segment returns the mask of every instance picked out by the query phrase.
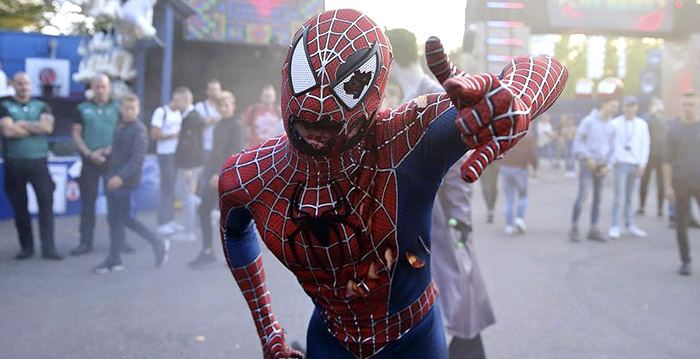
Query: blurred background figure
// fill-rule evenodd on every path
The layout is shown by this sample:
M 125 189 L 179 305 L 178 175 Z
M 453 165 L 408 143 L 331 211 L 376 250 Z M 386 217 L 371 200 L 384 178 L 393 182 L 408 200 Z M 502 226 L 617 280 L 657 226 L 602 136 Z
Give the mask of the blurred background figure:
M 139 187 L 144 157 L 147 151 L 148 141 L 147 129 L 143 123 L 139 121 L 140 102 L 135 95 L 127 94 L 123 99 L 120 109 L 121 121 L 119 126 L 115 133 L 112 148 L 112 155 L 108 175 L 108 181 L 106 190 L 108 202 L 108 221 L 110 229 L 110 248 L 108 256 L 92 270 L 97 274 L 103 274 L 124 269 L 120 254 L 126 234 L 124 228 L 129 228 L 148 242 L 154 251 L 156 268 L 162 266 L 167 260 L 169 245 L 169 241 L 160 239 L 131 214 L 131 193 Z
M 572 219 L 572 226 L 569 233 L 569 238 L 575 242 L 580 241 L 578 225 L 582 209 L 590 191 L 593 190 L 593 196 L 591 218 L 591 225 L 586 239 L 602 242 L 606 241 L 605 237 L 598 227 L 600 216 L 600 207 L 603 188 L 603 181 L 609 170 L 608 166 L 612 152 L 614 136 L 614 131 L 611 125 L 611 119 L 619 110 L 619 100 L 613 97 L 604 97 L 599 108 L 593 110 L 581 122 L 578 128 L 574 142 L 574 153 L 579 162 L 579 182 L 578 193 L 574 205 Z
M 496 161 L 492 163 L 483 171 L 481 176 L 478 181 L 481 185 L 483 197 L 487 207 L 487 223 L 491 225 L 494 221 L 494 212 L 499 190 L 498 186 L 498 182 L 500 167 L 500 161 Z
M 557 152 L 557 134 L 551 121 L 551 117 L 548 113 L 544 113 L 535 123 L 537 143 L 537 147 L 539 150 L 540 156 L 548 161 L 550 166 L 554 168 L 558 167 L 556 150 Z
M 676 230 L 681 262 L 679 273 L 683 275 L 691 275 L 691 258 L 688 237 L 688 226 L 691 216 L 691 197 L 697 202 L 700 198 L 700 156 L 698 156 L 698 148 L 700 148 L 700 101 L 698 93 L 694 91 L 683 93 L 680 100 L 681 105 L 680 118 L 668 130 L 667 145 L 664 158 L 664 171 L 666 190 L 666 198 L 675 203 L 676 225 Z
M 260 98 L 260 102 L 249 106 L 242 115 L 242 120 L 247 129 L 248 137 L 247 147 L 253 147 L 273 137 L 284 134 L 284 125 L 281 118 L 280 107 L 276 100 L 276 91 L 273 85 L 267 85 L 262 88 Z
M 150 134 L 152 140 L 156 141 L 156 151 L 160 174 L 160 192 L 157 219 L 157 233 L 161 235 L 171 235 L 185 228 L 175 221 L 175 211 L 174 207 L 175 197 L 175 184 L 177 173 L 175 154 L 182 123 L 182 116 L 181 112 L 184 108 L 184 100 L 182 94 L 173 94 L 170 102 L 157 108 L 152 114 Z
M 8 96 L 13 96 L 14 94 L 14 88 L 15 87 L 11 86 L 11 81 L 8 81 L 7 74 L 3 71 L 2 66 L 2 62 L 0 62 L 0 98 Z
M 635 225 L 633 213 L 633 200 L 638 181 L 645 169 L 648 161 L 650 146 L 648 123 L 637 116 L 639 105 L 638 98 L 629 95 L 622 100 L 623 114 L 615 118 L 611 123 L 614 133 L 613 148 L 610 163 L 614 171 L 614 192 L 611 227 L 607 236 L 613 239 L 618 239 L 621 233 L 620 224 L 620 216 L 623 216 L 625 233 L 640 237 L 645 237 L 647 233 Z
M 177 170 L 177 177 L 175 187 L 176 196 L 182 204 L 183 216 L 182 224 L 184 228 L 182 232 L 177 233 L 170 238 L 174 240 L 189 241 L 196 241 L 196 209 L 199 199 L 195 194 L 195 189 L 204 160 L 203 132 L 207 121 L 195 109 L 193 103 L 193 95 L 189 88 L 181 87 L 175 90 L 176 95 L 181 97 L 183 109 L 182 114 L 182 123 L 175 154 L 175 159 Z
M 197 257 L 188 263 L 193 269 L 216 262 L 213 245 L 213 233 L 211 215 L 212 210 L 218 207 L 218 182 L 220 168 L 231 154 L 239 152 L 245 148 L 245 130 L 239 118 L 235 116 L 236 100 L 231 92 L 223 91 L 215 103 L 218 112 L 222 118 L 215 127 L 212 152 L 207 158 L 197 185 L 197 193 L 201 201 L 197 209 L 201 229 L 202 247 Z
M 574 140 L 576 135 L 576 123 L 574 117 L 569 114 L 563 114 L 561 117 L 560 131 L 559 136 L 561 143 L 565 165 L 565 178 L 576 178 L 576 160 L 573 149 Z
M 663 217 L 664 194 L 665 186 L 662 172 L 663 158 L 666 144 L 667 132 L 667 120 L 662 114 L 665 108 L 661 98 L 653 97 L 649 103 L 648 112 L 643 118 L 647 123 L 649 129 L 650 139 L 650 150 L 648 163 L 641 178 L 639 194 L 639 208 L 636 213 L 639 215 L 645 215 L 646 206 L 647 192 L 652 173 L 655 173 L 657 216 Z
M 111 98 L 111 84 L 109 78 L 102 73 L 93 77 L 90 83 L 90 89 L 93 94 L 93 98 L 78 105 L 79 116 L 75 118 L 75 122 L 72 127 L 72 138 L 78 151 L 81 155 L 82 165 L 79 181 L 81 208 L 79 245 L 69 253 L 75 256 L 91 252 L 93 247 L 93 238 L 95 226 L 95 204 L 98 194 L 100 181 L 102 185 L 102 189 L 106 188 L 107 174 L 112 147 L 113 138 L 119 122 L 119 103 Z M 124 252 L 134 252 L 133 248 L 127 244 L 125 240 L 121 249 Z
M 21 249 L 15 258 L 19 260 L 28 259 L 34 255 L 34 243 L 31 218 L 28 207 L 27 185 L 31 184 L 37 199 L 39 210 L 38 215 L 42 254 L 42 258 L 52 260 L 60 260 L 64 258 L 56 251 L 54 239 L 53 193 L 55 184 L 49 172 L 47 158 L 49 153 L 47 137 L 54 131 L 54 117 L 51 109 L 45 102 L 31 98 L 31 84 L 29 76 L 23 72 L 16 72 L 13 78 L 13 85 L 15 89 L 15 96 L 0 99 L 0 130 L 4 138 L 4 188 L 13 211 Z
M 466 155 L 449 169 L 437 194 L 432 217 L 431 244 L 431 270 L 437 284 L 441 291 L 440 308 L 446 333 L 452 337 L 449 346 L 449 357 L 455 359 L 460 358 L 481 359 L 486 357 L 480 332 L 495 322 L 490 302 L 476 257 L 472 238 L 471 197 L 472 187 L 461 179 L 460 166 L 467 159 Z M 445 90 L 431 77 L 424 73 L 419 61 L 416 36 L 407 29 L 389 29 L 386 34 L 391 43 L 394 54 L 394 64 L 390 73 L 390 81 L 398 85 L 398 89 L 387 90 L 388 103 L 383 104 L 381 108 L 395 108 L 422 95 L 430 93 L 441 93 Z M 402 100 L 398 102 L 400 93 L 404 95 Z
M 389 81 L 387 84 L 385 92 L 385 96 L 381 105 L 380 110 L 397 109 L 403 104 L 403 95 L 401 87 L 395 82 Z
M 195 104 L 195 109 L 200 116 L 205 119 L 205 125 L 203 131 L 203 145 L 205 159 L 213 147 L 213 143 L 214 129 L 221 118 L 216 107 L 216 102 L 221 93 L 221 82 L 217 79 L 212 79 L 207 83 L 206 92 L 206 99 Z
M 528 133 L 520 139 L 512 151 L 506 153 L 500 163 L 500 167 L 499 180 L 505 196 L 505 202 L 504 209 L 506 224 L 505 229 L 505 233 L 509 235 L 514 234 L 516 231 L 521 234 L 525 233 L 527 226 L 524 220 L 525 213 L 528 203 L 528 168 L 532 167 L 533 173 L 537 171 L 538 165 L 538 157 L 534 134 Z M 516 194 L 518 198 L 516 202 Z

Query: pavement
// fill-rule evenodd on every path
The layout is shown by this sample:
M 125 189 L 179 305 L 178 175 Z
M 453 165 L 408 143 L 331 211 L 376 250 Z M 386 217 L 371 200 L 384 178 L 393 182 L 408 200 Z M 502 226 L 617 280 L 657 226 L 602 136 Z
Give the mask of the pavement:
M 638 217 L 638 225 L 649 232 L 648 238 L 625 237 L 610 243 L 583 241 L 575 244 L 566 239 L 577 180 L 564 178 L 561 172 L 545 168 L 531 184 L 529 206 L 526 217 L 529 229 L 525 235 L 506 236 L 503 232 L 502 195 L 499 196 L 497 222 L 487 226 L 484 205 L 478 187 L 474 199 L 475 246 L 498 323 L 482 332 L 488 358 L 587 359 L 626 358 L 644 359 L 700 359 L 700 265 L 689 278 L 677 275 L 679 263 L 675 233 L 664 220 L 655 216 Z M 98 358 L 113 359 L 136 358 L 261 358 L 260 344 L 248 309 L 220 254 L 216 265 L 194 271 L 185 264 L 199 253 L 200 242 L 173 242 L 168 264 L 155 270 L 153 254 L 147 243 L 130 233 L 129 242 L 138 252 L 122 257 L 127 268 L 123 272 L 95 275 L 90 270 L 106 256 L 108 231 L 104 218 L 98 219 L 94 253 L 56 263 L 37 258 L 20 262 L 12 259 L 18 248 L 13 221 L 0 221 L 0 359 Z M 266 250 L 264 258 L 275 313 L 290 340 L 305 341 L 306 325 L 313 307 L 294 279 Z M 58 249 L 65 254 L 77 243 L 77 217 L 60 217 L 56 223 Z M 608 229 L 612 191 L 609 187 L 604 191 L 603 230 Z M 691 247 L 695 258 L 700 258 L 700 231 L 691 231 Z M 153 213 L 138 214 L 143 223 L 154 224 Z M 589 210 L 587 205 L 580 230 L 586 234 Z

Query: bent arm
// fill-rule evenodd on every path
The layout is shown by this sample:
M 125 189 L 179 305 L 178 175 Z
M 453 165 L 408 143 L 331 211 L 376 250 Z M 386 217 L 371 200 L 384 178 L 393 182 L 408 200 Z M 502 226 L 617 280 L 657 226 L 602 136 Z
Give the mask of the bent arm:
M 39 122 L 23 122 L 24 126 L 29 132 L 33 134 L 44 135 L 49 135 L 53 132 L 55 119 L 51 113 L 41 113 Z
M 30 134 L 29 131 L 22 126 L 14 122 L 12 118 L 8 116 L 0 118 L 0 128 L 3 136 L 7 138 L 20 138 L 28 136 Z
M 83 125 L 79 123 L 74 123 L 72 127 L 72 138 L 78 150 L 84 157 L 88 157 L 91 151 L 90 150 L 85 143 L 82 137 L 83 129 Z
M 244 207 L 237 193 L 241 186 L 238 180 L 237 169 L 231 167 L 235 162 L 235 157 L 225 164 L 219 177 L 220 208 L 221 216 L 220 232 L 225 255 L 229 268 L 239 287 L 250 309 L 262 346 L 263 358 L 267 359 L 278 358 L 301 358 L 299 353 L 289 348 L 285 341 L 283 329 L 276 320 L 272 311 L 270 294 L 266 285 L 261 253 L 252 216 L 249 210 Z

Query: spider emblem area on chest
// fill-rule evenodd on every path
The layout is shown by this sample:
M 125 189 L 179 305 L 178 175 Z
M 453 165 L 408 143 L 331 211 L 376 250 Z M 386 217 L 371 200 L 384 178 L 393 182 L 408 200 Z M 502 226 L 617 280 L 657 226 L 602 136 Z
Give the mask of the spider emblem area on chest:
M 363 244 L 367 227 L 362 219 L 356 215 L 355 207 L 351 204 L 347 191 L 343 191 L 336 182 L 319 188 L 306 188 L 301 184 L 297 184 L 294 188 L 286 214 L 294 229 L 285 235 L 295 262 L 300 264 L 306 262 L 313 267 L 314 263 L 322 268 L 334 271 L 340 269 L 344 263 L 351 263 L 357 261 L 363 252 Z M 306 258 L 299 257 L 300 251 L 304 253 Z

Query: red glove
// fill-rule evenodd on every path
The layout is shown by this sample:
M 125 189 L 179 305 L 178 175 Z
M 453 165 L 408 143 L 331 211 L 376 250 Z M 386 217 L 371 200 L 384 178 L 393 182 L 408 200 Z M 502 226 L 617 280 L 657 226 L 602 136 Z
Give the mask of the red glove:
M 527 131 L 531 121 L 551 106 L 561 93 L 568 77 L 568 73 L 565 67 L 555 59 L 543 56 L 533 57 L 515 57 L 503 70 L 500 77 L 492 74 L 470 75 L 466 74 L 450 62 L 438 38 L 432 37 L 426 41 L 426 60 L 432 72 L 445 89 L 458 111 L 456 122 L 466 146 L 476 150 L 461 167 L 461 177 L 469 183 L 476 181 L 487 165 L 512 148 Z
M 262 259 L 259 255 L 256 260 L 249 264 L 243 267 L 233 269 L 232 272 L 247 302 L 252 314 L 262 345 L 263 359 L 304 359 L 304 354 L 299 351 L 290 348 L 286 342 L 283 330 L 273 315 L 270 302 L 270 296 L 265 283 L 265 276 L 262 264 Z

